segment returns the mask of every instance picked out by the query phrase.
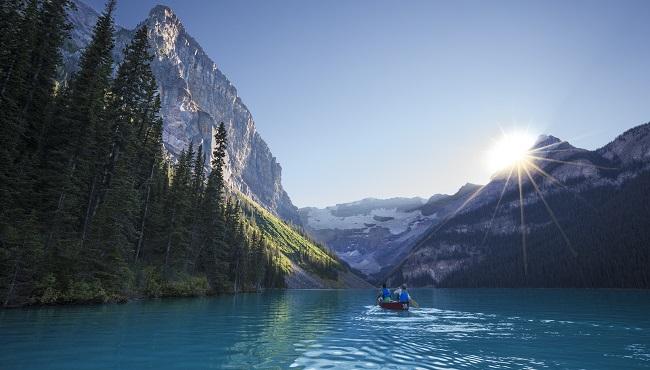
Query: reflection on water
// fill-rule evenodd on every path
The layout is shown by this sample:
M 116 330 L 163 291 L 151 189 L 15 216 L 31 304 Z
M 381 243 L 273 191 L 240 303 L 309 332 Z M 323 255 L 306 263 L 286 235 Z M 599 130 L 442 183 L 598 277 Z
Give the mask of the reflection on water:
M 595 369 L 625 369 L 650 368 L 650 293 L 641 291 L 555 290 L 440 290 L 424 289 L 411 292 L 423 307 L 406 312 L 385 311 L 369 303 L 374 300 L 374 291 L 283 291 L 200 299 L 177 299 L 135 302 L 124 305 L 65 307 L 0 311 L 0 369 L 120 369 L 143 368 L 167 369 L 242 368 L 300 368 L 489 369 L 540 369 L 544 368 Z

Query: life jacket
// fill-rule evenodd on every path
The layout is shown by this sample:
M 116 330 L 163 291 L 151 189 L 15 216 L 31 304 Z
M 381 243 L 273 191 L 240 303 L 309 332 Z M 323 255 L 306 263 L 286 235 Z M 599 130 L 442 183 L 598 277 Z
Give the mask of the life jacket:
M 391 293 L 389 289 L 387 288 L 383 288 L 382 291 L 382 297 L 385 298 L 390 297 L 391 295 Z
M 399 299 L 400 303 L 408 303 L 410 299 L 408 292 L 406 290 L 402 290 L 402 291 L 400 294 Z

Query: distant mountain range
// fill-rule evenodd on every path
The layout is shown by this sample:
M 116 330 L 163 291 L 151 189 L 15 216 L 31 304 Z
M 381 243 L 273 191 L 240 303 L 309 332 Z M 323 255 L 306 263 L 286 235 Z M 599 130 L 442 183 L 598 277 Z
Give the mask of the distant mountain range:
M 312 207 L 299 209 L 304 227 L 311 236 L 328 246 L 353 267 L 368 275 L 378 274 L 383 267 L 394 264 L 408 252 L 409 246 L 433 223 L 437 216 L 433 215 L 425 216 L 419 209 L 426 201 L 421 198 L 395 198 L 383 200 L 368 198 L 356 202 L 341 204 L 321 209 Z
M 467 184 L 454 195 L 435 195 L 425 203 L 419 198 L 369 199 L 320 209 L 304 208 L 300 210 L 303 223 L 310 234 L 330 247 L 342 258 L 376 282 L 387 280 L 392 286 L 405 281 L 416 286 L 516 286 L 649 287 L 650 280 L 650 191 L 650 124 L 645 124 L 627 131 L 605 146 L 594 151 L 577 148 L 553 136 L 540 136 L 533 149 L 532 164 L 521 170 L 521 200 L 517 173 L 506 171 L 495 174 L 489 183 L 483 186 Z M 522 227 L 520 205 L 524 203 L 524 222 Z
M 158 83 L 162 103 L 161 112 L 164 122 L 163 141 L 169 155 L 174 160 L 191 142 L 196 147 L 202 144 L 204 153 L 211 153 L 213 144 L 213 134 L 219 122 L 225 122 L 229 137 L 227 172 L 228 181 L 232 188 L 239 191 L 290 223 L 300 223 L 297 211 L 281 184 L 281 167 L 256 129 L 252 115 L 239 96 L 235 87 L 195 40 L 187 33 L 183 25 L 170 8 L 160 5 L 153 8 L 144 22 L 149 28 L 149 39 L 155 58 L 151 66 Z M 61 75 L 63 81 L 76 70 L 81 53 L 90 40 L 99 13 L 81 1 L 75 0 L 76 9 L 68 16 L 74 28 L 63 49 L 64 65 Z M 113 55 L 117 65 L 123 58 L 122 50 L 133 37 L 135 30 L 116 27 L 116 43 Z M 205 162 L 208 169 L 209 155 Z
M 368 198 L 356 202 L 346 203 L 320 209 L 312 207 L 301 208 L 299 211 L 304 227 L 312 237 L 328 246 L 350 265 L 368 276 L 371 280 L 380 278 L 386 273 L 385 269 L 400 261 L 420 238 L 430 227 L 446 217 L 462 204 L 479 185 L 467 184 L 452 195 L 437 194 L 426 200 L 420 197 L 381 199 Z

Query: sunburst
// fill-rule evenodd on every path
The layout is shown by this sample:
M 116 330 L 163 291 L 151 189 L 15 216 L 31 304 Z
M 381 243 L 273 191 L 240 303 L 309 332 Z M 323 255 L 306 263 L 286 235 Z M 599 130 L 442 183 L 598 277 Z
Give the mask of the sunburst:
M 483 239 L 484 244 L 491 229 L 505 192 L 514 173 L 516 173 L 519 207 L 519 230 L 521 234 L 521 240 L 524 275 L 528 274 L 528 255 L 526 238 L 528 231 L 525 219 L 525 197 L 523 185 L 527 178 L 538 197 L 541 201 L 551 221 L 558 230 L 564 241 L 566 246 L 573 256 L 577 257 L 578 253 L 573 247 L 567 235 L 560 224 L 554 212 L 545 197 L 540 186 L 535 179 L 535 174 L 539 174 L 553 184 L 568 190 L 572 190 L 543 169 L 539 162 L 547 162 L 579 166 L 584 166 L 602 169 L 614 169 L 607 167 L 598 166 L 589 162 L 567 161 L 549 158 L 545 155 L 553 153 L 572 151 L 577 149 L 562 147 L 567 141 L 557 141 L 547 145 L 534 147 L 535 141 L 534 136 L 529 134 L 525 130 L 511 133 L 502 133 L 502 136 L 488 153 L 488 165 L 491 170 L 498 172 L 508 171 L 508 175 Z M 586 200 L 574 193 L 575 196 L 593 208 Z
M 534 179 L 537 173 L 550 183 L 572 192 L 574 196 L 593 209 L 596 209 L 574 190 L 570 188 L 542 168 L 541 162 L 547 162 L 578 166 L 586 166 L 606 170 L 613 170 L 617 168 L 599 166 L 588 162 L 566 161 L 550 158 L 544 156 L 553 153 L 575 151 L 575 148 L 567 148 L 563 146 L 567 141 L 556 141 L 550 144 L 541 146 L 536 145 L 536 136 L 530 134 L 526 131 L 517 131 L 510 133 L 506 133 L 502 130 L 502 137 L 495 141 L 494 147 L 487 153 L 487 165 L 490 170 L 505 179 L 493 213 L 487 226 L 481 245 L 484 245 L 491 230 L 508 187 L 513 181 L 517 182 L 516 187 L 518 191 L 519 221 L 518 229 L 521 235 L 522 259 L 524 274 L 528 275 L 527 229 L 525 214 L 525 206 L 524 181 L 529 180 L 536 194 L 542 202 L 549 216 L 550 220 L 559 231 L 567 248 L 574 257 L 579 256 L 559 222 L 554 212 L 545 197 L 540 186 Z M 489 184 L 478 187 L 463 203 L 436 225 L 435 229 L 419 242 L 422 243 L 435 237 L 440 230 L 474 200 Z M 412 252 L 404 258 L 408 258 Z
M 528 275 L 528 259 L 527 240 L 528 228 L 526 224 L 525 209 L 526 195 L 524 191 L 524 184 L 527 179 L 530 183 L 535 193 L 541 201 L 550 219 L 561 235 L 567 248 L 574 257 L 579 256 L 545 197 L 541 188 L 535 178 L 536 173 L 548 180 L 549 184 L 556 185 L 572 192 L 576 198 L 581 200 L 591 208 L 595 208 L 579 195 L 556 178 L 543 169 L 542 162 L 547 162 L 578 166 L 586 166 L 601 169 L 611 170 L 615 168 L 598 166 L 588 162 L 564 161 L 546 157 L 546 155 L 553 153 L 573 151 L 577 149 L 564 147 L 565 141 L 557 141 L 547 145 L 535 146 L 536 137 L 525 131 L 515 131 L 508 133 L 502 132 L 502 136 L 495 143 L 492 149 L 486 155 L 488 168 L 493 172 L 504 175 L 505 180 L 494 210 L 485 232 L 481 246 L 485 243 L 490 232 L 508 187 L 513 180 L 517 182 L 516 187 L 518 191 L 519 221 L 518 229 L 521 235 L 522 259 L 524 274 Z M 473 193 L 453 212 L 442 222 L 438 225 L 430 237 L 434 235 L 478 196 L 487 185 L 483 185 Z

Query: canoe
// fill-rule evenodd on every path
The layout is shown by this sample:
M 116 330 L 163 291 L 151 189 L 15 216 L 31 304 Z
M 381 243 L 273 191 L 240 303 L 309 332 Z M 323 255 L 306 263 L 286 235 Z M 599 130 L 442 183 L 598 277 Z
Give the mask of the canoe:
M 407 303 L 402 303 L 394 301 L 392 302 L 384 302 L 380 299 L 378 299 L 378 305 L 382 308 L 392 310 L 408 310 L 409 308 L 409 304 Z

